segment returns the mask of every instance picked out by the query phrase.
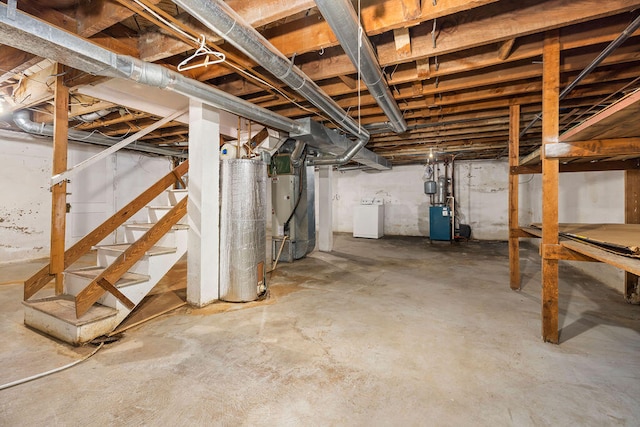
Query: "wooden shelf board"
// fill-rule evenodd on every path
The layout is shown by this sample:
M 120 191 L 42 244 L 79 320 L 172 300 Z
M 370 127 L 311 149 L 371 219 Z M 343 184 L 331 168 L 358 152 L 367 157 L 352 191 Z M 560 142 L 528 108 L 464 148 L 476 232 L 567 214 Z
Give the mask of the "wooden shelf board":
M 599 249 L 594 246 L 576 241 L 570 240 L 562 240 L 559 244 L 567 248 L 602 262 L 608 264 L 637 275 L 640 275 L 640 260 L 638 259 L 614 254 L 605 250 Z
M 605 109 L 564 133 L 559 138 L 560 142 L 583 141 L 597 139 L 607 139 L 631 137 L 640 135 L 640 121 L 636 120 L 640 112 L 640 90 L 636 90 Z

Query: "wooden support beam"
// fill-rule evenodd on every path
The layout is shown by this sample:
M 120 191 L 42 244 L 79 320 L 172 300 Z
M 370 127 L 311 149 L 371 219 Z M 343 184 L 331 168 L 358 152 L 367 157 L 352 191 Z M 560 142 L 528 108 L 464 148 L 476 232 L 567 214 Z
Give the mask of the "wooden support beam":
M 105 0 L 98 0 L 90 2 L 80 2 L 80 5 L 76 11 L 76 29 L 77 34 L 84 37 L 88 37 L 108 28 L 134 15 L 133 11 L 119 4 L 115 1 Z M 147 0 L 150 4 L 155 5 L 161 2 L 159 0 Z
M 541 245 L 540 249 L 541 251 L 541 256 L 546 259 L 555 260 L 582 261 L 587 262 L 599 262 L 599 260 L 589 256 L 565 247 L 559 244 L 551 244 L 547 245 Z
M 528 231 L 524 230 L 521 228 L 517 228 L 513 229 L 510 229 L 509 233 L 509 237 L 520 238 L 539 238 L 540 236 L 535 235 L 528 232 Z
M 62 294 L 63 290 L 63 272 L 65 268 L 64 258 L 65 248 L 66 215 L 67 209 L 66 204 L 67 184 L 65 180 L 51 187 L 52 195 L 52 205 L 50 251 L 50 274 L 55 275 L 55 291 L 57 295 Z M 64 65 L 57 63 L 55 69 L 54 98 L 54 125 L 53 148 L 53 160 L 52 171 L 53 175 L 63 172 L 67 167 L 69 90 L 64 84 Z
M 411 39 L 408 27 L 401 27 L 403 28 L 394 29 L 393 32 L 395 45 L 397 54 L 401 57 L 405 56 L 409 56 L 411 53 Z
M 498 58 L 503 61 L 507 59 L 511 53 L 513 48 L 513 46 L 516 40 L 516 38 L 512 38 L 502 42 L 498 51 Z
M 417 75 L 418 79 L 422 80 L 429 79 L 431 76 L 430 58 L 429 57 L 422 59 L 418 59 L 416 62 L 416 67 Z
M 640 159 L 634 159 L 632 160 L 602 161 L 596 162 L 588 162 L 561 164 L 559 166 L 559 171 L 562 173 L 581 172 L 604 171 L 624 170 L 627 171 L 640 170 Z M 538 174 L 542 172 L 542 168 L 541 164 L 534 165 L 518 166 L 510 168 L 510 173 L 517 174 Z
M 597 157 L 628 156 L 640 155 L 640 137 L 631 138 L 601 139 L 587 141 L 559 142 L 545 145 L 545 154 L 547 158 L 563 159 Z
M 251 148 L 252 149 L 256 148 L 259 144 L 263 142 L 268 136 L 268 129 L 265 127 L 257 133 L 248 141 Z
M 634 274 L 636 275 L 640 275 L 640 263 L 638 259 L 619 255 L 606 251 L 588 244 L 572 240 L 562 240 L 561 245 L 566 248 L 592 258 L 599 261 L 613 266 Z
M 542 140 L 543 148 L 549 144 L 557 143 L 559 131 L 559 96 L 560 74 L 560 53 L 559 30 L 550 30 L 545 35 L 543 53 L 543 130 Z M 558 207 L 559 163 L 557 159 L 546 158 L 545 150 L 541 150 L 542 154 L 542 245 L 555 245 L 559 244 Z M 542 337 L 545 342 L 558 343 L 559 339 L 558 322 L 558 260 L 542 257 Z
M 423 82 L 420 80 L 418 80 L 412 83 L 412 87 L 413 93 L 415 97 L 421 97 L 423 93 L 424 88 L 423 86 Z
M 357 87 L 357 80 L 347 75 L 339 75 L 338 78 L 351 90 L 355 90 Z
M 520 114 L 520 105 L 512 105 L 510 109 L 509 144 L 509 166 L 514 167 L 518 165 L 519 161 L 519 154 Z M 509 178 L 509 227 L 511 231 L 519 228 L 519 176 L 515 174 L 510 173 Z M 510 281 L 510 286 L 512 290 L 520 290 L 520 284 L 519 239 L 510 233 L 509 238 Z
M 625 172 L 625 223 L 630 224 L 640 224 L 640 170 L 629 170 Z M 633 273 L 625 272 L 624 291 L 624 296 L 627 302 L 640 304 L 640 294 L 639 277 Z

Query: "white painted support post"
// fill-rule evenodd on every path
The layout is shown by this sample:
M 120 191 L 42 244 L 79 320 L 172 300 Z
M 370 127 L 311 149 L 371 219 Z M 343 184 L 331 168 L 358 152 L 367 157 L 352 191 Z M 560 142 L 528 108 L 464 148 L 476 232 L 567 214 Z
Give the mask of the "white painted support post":
M 318 250 L 325 252 L 331 252 L 333 247 L 333 219 L 332 212 L 333 198 L 332 179 L 333 171 L 332 166 L 319 166 L 319 192 L 318 196 L 319 210 L 319 225 Z
M 219 241 L 219 144 L 220 138 L 219 115 L 217 110 L 198 101 L 191 100 L 189 110 L 189 150 L 188 197 L 188 245 L 187 300 L 189 304 L 200 307 L 217 300 L 219 296 L 219 260 L 220 256 Z

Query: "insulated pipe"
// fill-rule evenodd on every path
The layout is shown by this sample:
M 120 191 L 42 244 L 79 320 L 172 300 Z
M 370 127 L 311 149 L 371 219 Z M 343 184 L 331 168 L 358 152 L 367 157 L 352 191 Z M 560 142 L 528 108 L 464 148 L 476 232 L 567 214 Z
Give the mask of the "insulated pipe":
M 52 124 L 38 123 L 31 120 L 31 116 L 29 110 L 20 110 L 13 113 L 13 121 L 20 129 L 28 133 L 44 136 L 52 137 L 54 134 L 54 127 Z M 68 138 L 71 140 L 105 146 L 111 146 L 117 144 L 119 140 L 106 137 L 99 134 L 71 129 L 68 130 Z M 135 146 L 127 147 L 127 149 L 154 154 L 184 158 L 188 157 L 186 153 L 182 153 L 175 151 L 161 148 L 138 142 Z
M 234 10 L 221 0 L 172 0 L 177 4 L 202 23 L 227 41 L 279 79 L 303 96 L 327 115 L 349 133 L 358 138 L 358 142 L 334 159 L 326 159 L 331 164 L 342 164 L 348 162 L 368 141 L 370 133 L 361 127 L 332 99 L 327 95 L 307 76 L 259 33 L 242 19 Z
M 352 4 L 349 0 L 316 0 L 315 3 L 336 36 L 345 52 L 355 67 L 359 69 L 363 80 L 369 91 L 390 121 L 389 126 L 395 133 L 401 133 L 407 131 L 407 125 L 399 108 L 384 77 L 371 42 L 362 28 Z
M 160 65 L 146 62 L 126 55 L 120 55 L 58 28 L 18 11 L 14 16 L 9 16 L 7 5 L 0 3 L 0 37 L 2 43 L 44 58 L 48 58 L 85 72 L 99 76 L 127 78 L 148 85 L 173 91 L 192 98 L 198 99 L 205 103 L 272 128 L 287 132 L 298 132 L 302 128 L 297 122 L 241 99 L 208 85 L 186 77 Z
M 640 26 L 640 15 L 630 23 L 628 27 L 597 56 L 565 89 L 563 89 L 559 96 L 560 100 L 564 99 L 573 89 L 605 59 L 617 48 L 629 38 Z M 529 129 L 542 117 L 542 113 L 540 113 L 528 124 L 520 134 L 520 137 L 524 136 Z
M 72 119 L 76 119 L 85 123 L 90 123 L 95 121 L 106 116 L 112 112 L 117 110 L 117 108 L 108 108 L 101 110 L 72 117 Z

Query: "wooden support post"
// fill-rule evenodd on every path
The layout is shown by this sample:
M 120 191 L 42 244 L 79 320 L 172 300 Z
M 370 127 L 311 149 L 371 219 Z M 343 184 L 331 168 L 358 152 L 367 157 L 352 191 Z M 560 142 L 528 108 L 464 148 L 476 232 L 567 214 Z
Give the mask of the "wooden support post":
M 510 286 L 512 290 L 520 290 L 519 237 L 514 231 L 519 229 L 519 175 L 512 173 L 511 168 L 519 165 L 519 145 L 520 123 L 520 105 L 511 105 L 510 110 L 509 147 L 509 164 L 510 168 L 509 177 L 509 249 L 510 271 Z
M 543 53 L 543 106 L 542 143 L 543 147 L 541 151 L 542 169 L 542 245 L 558 245 L 559 241 L 558 232 L 558 197 L 559 175 L 559 160 L 546 158 L 544 151 L 546 144 L 558 143 L 559 123 L 559 99 L 560 55 L 559 30 L 552 30 L 545 34 Z M 559 339 L 558 324 L 558 260 L 542 257 L 542 337 L 545 342 L 558 343 Z M 543 254 L 548 253 L 543 250 Z
M 66 213 L 67 211 L 66 200 L 67 186 L 65 180 L 51 187 L 52 195 L 52 204 L 50 262 L 50 274 L 55 275 L 55 293 L 59 295 L 63 292 L 63 281 L 65 242 Z M 54 124 L 52 176 L 64 172 L 67 168 L 68 134 L 68 103 L 69 93 L 68 89 L 64 84 L 64 65 L 57 63 L 55 69 L 54 98 Z
M 640 170 L 627 170 L 625 173 L 625 223 L 630 224 L 640 224 Z M 624 295 L 627 302 L 636 303 L 640 303 L 640 287 L 638 281 L 639 277 L 633 273 L 625 272 Z

